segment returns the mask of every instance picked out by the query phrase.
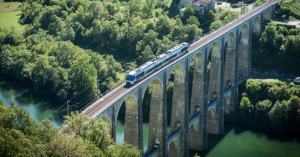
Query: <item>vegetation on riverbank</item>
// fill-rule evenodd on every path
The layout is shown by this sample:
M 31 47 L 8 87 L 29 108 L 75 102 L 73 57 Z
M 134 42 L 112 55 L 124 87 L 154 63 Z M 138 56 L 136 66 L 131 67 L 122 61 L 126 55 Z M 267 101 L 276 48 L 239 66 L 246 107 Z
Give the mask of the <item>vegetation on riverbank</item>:
M 114 143 L 109 135 L 109 125 L 101 119 L 97 120 L 96 118 L 93 119 L 77 113 L 73 113 L 69 116 L 65 116 L 65 121 L 70 127 L 63 128 L 60 133 L 59 128 L 53 127 L 53 124 L 48 120 L 44 120 L 42 123 L 38 124 L 32 119 L 26 109 L 20 108 L 11 101 L 9 103 L 12 107 L 6 107 L 2 99 L 0 99 L 0 156 L 4 156 L 8 157 L 13 156 L 125 156 L 139 157 L 141 151 L 134 147 L 128 144 L 122 144 Z
M 83 97 L 95 94 L 97 89 L 96 82 L 97 78 L 101 78 L 109 73 L 108 77 L 102 79 L 100 83 L 100 91 L 103 92 L 112 87 L 121 81 L 119 77 L 124 74 L 123 67 L 114 58 L 118 59 L 122 62 L 133 58 L 140 57 L 135 63 L 131 63 L 127 70 L 131 70 L 153 57 L 165 51 L 174 45 L 172 40 L 177 36 L 177 43 L 184 41 L 188 42 L 193 40 L 195 35 L 200 36 L 202 31 L 196 27 L 199 25 L 198 19 L 195 17 L 196 13 L 193 9 L 188 7 L 184 16 L 178 16 L 174 19 L 167 17 L 171 1 L 127 1 L 112 1 L 111 3 L 95 1 L 89 2 L 86 0 L 77 0 L 73 1 L 67 0 L 62 1 L 48 0 L 36 2 L 36 1 L 29 0 L 25 3 L 22 3 L 22 12 L 19 22 L 27 25 L 22 33 L 2 28 L 0 29 L 1 59 L 0 69 L 3 76 L 16 78 L 25 83 L 32 84 L 35 93 L 43 95 L 50 94 L 54 94 L 62 101 L 73 96 L 93 83 L 93 87 Z
M 252 68 L 259 69 L 262 71 L 267 70 L 275 70 L 284 73 L 291 73 L 295 75 L 300 74 L 300 60 L 299 62 L 300 54 L 300 35 L 297 29 L 293 29 L 292 26 L 278 26 L 273 23 L 266 25 L 259 39 L 253 32 L 252 37 Z
M 250 79 L 245 82 L 239 86 L 239 98 L 240 102 L 239 107 L 239 122 L 245 124 L 251 125 L 267 129 L 278 131 L 290 131 L 295 133 L 300 131 L 300 85 L 296 85 L 292 82 L 286 82 L 270 83 L 263 81 Z

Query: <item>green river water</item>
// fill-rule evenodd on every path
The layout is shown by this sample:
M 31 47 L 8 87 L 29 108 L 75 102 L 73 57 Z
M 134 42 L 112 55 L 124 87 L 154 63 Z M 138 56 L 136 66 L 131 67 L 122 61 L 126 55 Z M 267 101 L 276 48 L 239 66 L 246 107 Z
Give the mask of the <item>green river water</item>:
M 225 123 L 225 133 L 222 135 L 209 135 L 208 150 L 204 152 L 190 150 L 190 156 L 192 156 L 196 153 L 202 157 L 300 157 L 300 145 L 297 138 L 283 133 L 277 133 L 270 131 L 248 126 L 242 126 Z M 4 99 L 6 105 L 9 106 L 8 103 L 10 99 L 14 100 L 19 107 L 23 107 L 27 109 L 33 119 L 40 122 L 46 118 L 63 103 L 56 101 L 58 100 L 54 97 L 34 95 L 31 89 L 21 84 L 6 79 L 0 79 L 0 98 Z M 117 141 L 122 143 L 124 139 L 124 118 L 119 116 L 116 129 L 117 135 Z M 53 122 L 55 126 L 59 126 L 61 124 L 61 120 L 64 114 L 66 114 L 66 108 L 64 108 L 52 115 L 49 119 Z M 144 150 L 147 150 L 149 124 L 144 122 L 143 126 Z

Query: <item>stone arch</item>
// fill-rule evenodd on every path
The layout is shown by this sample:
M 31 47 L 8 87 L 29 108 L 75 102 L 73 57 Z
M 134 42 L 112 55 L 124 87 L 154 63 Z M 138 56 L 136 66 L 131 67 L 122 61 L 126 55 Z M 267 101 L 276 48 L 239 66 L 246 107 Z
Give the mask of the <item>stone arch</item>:
M 108 124 L 109 131 L 109 135 L 112 136 L 112 131 L 111 124 L 108 118 L 106 117 L 100 117 L 101 120 L 107 124 Z
M 234 110 L 234 109 L 233 105 L 229 96 L 227 96 L 229 95 L 225 96 L 224 101 L 224 112 L 228 114 L 229 113 L 231 113 L 229 112 Z
M 150 104 L 149 121 L 148 148 L 152 147 L 153 145 L 153 141 L 154 139 L 158 139 L 160 141 L 159 150 L 159 156 L 163 156 L 164 152 L 164 142 L 163 138 L 164 132 L 164 125 L 163 113 L 164 115 L 163 108 L 163 93 L 162 84 L 159 80 L 155 79 L 150 82 L 151 88 L 151 97 Z
M 168 72 L 167 73 L 166 81 L 168 81 L 168 80 L 171 75 L 171 74 L 173 70 L 175 74 L 176 73 L 177 73 L 176 78 L 178 80 L 175 80 L 175 75 L 174 73 L 174 82 L 177 81 L 179 81 L 179 83 L 184 83 L 185 81 L 185 76 L 184 78 L 185 74 L 185 71 L 183 67 L 184 67 L 184 66 L 180 64 L 176 64 L 178 65 L 173 66 L 172 70 L 171 70 Z
M 191 130 L 192 130 L 196 132 L 200 131 L 199 130 L 199 126 L 195 123 L 194 123 L 189 127 L 190 129 Z
M 223 48 L 219 45 L 223 45 L 220 43 L 222 42 L 216 41 L 215 40 L 213 44 L 209 44 L 207 47 L 208 53 L 210 53 L 206 56 L 208 60 L 209 56 L 212 54 L 211 52 L 214 47 L 214 50 L 219 49 L 215 52 L 215 56 L 220 56 L 216 58 L 221 58 L 221 48 Z M 219 53 L 216 52 L 219 50 Z
M 212 117 L 208 117 L 208 133 L 217 134 L 219 134 L 221 128 L 219 127 L 220 125 L 221 109 L 221 98 L 220 100 L 221 94 L 221 67 L 222 63 L 221 54 L 221 48 L 218 42 L 215 42 L 212 46 L 209 52 L 210 60 L 211 63 L 210 64 L 209 74 L 209 78 L 208 99 L 211 100 L 213 96 L 212 92 L 213 93 L 215 93 L 218 95 L 218 99 L 216 103 L 216 116 Z
M 159 81 L 162 87 L 163 87 L 163 79 L 159 78 L 161 77 L 155 76 L 148 79 L 148 80 L 143 83 L 142 88 L 143 88 L 142 91 L 143 96 L 142 94 L 142 100 L 144 100 L 144 97 L 147 89 L 150 83 L 154 80 L 155 80 Z
M 181 157 L 180 153 L 181 151 L 180 147 L 180 143 L 176 140 L 174 140 L 170 142 L 168 146 L 169 153 L 168 154 L 169 157 Z
M 270 10 L 267 10 L 264 15 L 264 20 L 270 20 L 271 18 L 271 14 Z
M 196 53 L 193 58 L 190 68 L 194 68 L 193 73 L 192 91 L 191 95 L 190 114 L 190 115 L 194 114 L 195 110 L 199 107 L 201 108 L 200 112 L 201 112 L 199 119 L 199 123 L 201 130 L 199 129 L 198 128 L 197 124 L 191 124 L 197 126 L 191 126 L 189 132 L 189 145 L 190 149 L 199 150 L 203 150 L 203 141 L 204 137 L 203 136 L 205 125 L 204 119 L 206 115 L 205 108 L 205 71 L 204 73 L 205 67 L 204 68 L 205 64 L 204 58 L 201 53 Z M 197 127 L 197 131 L 195 131 L 195 127 Z
M 252 32 L 256 34 L 257 38 L 260 34 L 261 32 L 261 22 L 259 17 L 256 17 L 253 23 L 252 30 Z
M 185 72 L 183 66 L 179 65 L 177 65 L 173 68 L 174 74 L 174 82 L 173 89 L 172 104 L 171 111 L 170 128 L 174 128 L 175 126 L 175 122 L 180 121 L 181 126 L 181 132 L 180 141 L 185 141 L 180 143 L 180 150 L 185 150 L 186 148 L 187 142 L 186 136 L 187 138 L 186 127 L 186 116 L 187 118 L 186 111 L 187 107 L 186 106 L 186 93 Z M 180 156 L 184 156 L 184 151 L 176 152 L 178 153 L 182 153 L 178 155 Z M 177 153 L 171 152 L 174 150 L 169 150 L 171 151 L 170 153 L 175 155 Z
M 139 146 L 139 137 L 138 116 L 138 107 L 136 99 L 132 96 L 127 96 L 124 101 L 125 101 L 125 122 L 124 137 L 124 141 L 135 146 Z M 120 114 L 117 114 L 117 118 L 118 116 Z M 120 105 L 119 112 L 121 107 Z
M 216 112 L 213 108 L 209 110 L 208 113 L 208 117 L 212 117 L 216 116 Z
M 245 23 L 242 28 L 240 33 L 239 48 L 239 59 L 238 57 L 239 74 L 240 76 L 245 77 L 249 76 L 250 68 L 250 58 L 249 35 L 249 28 Z

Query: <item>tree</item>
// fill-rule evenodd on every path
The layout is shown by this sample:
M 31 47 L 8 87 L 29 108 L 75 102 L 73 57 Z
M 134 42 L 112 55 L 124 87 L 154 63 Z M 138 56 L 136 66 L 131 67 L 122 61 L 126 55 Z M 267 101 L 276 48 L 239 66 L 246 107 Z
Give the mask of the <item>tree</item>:
M 186 23 L 187 22 L 187 18 L 188 19 L 192 16 L 196 16 L 197 12 L 197 9 L 191 6 L 192 5 L 187 5 L 183 15 L 182 21 L 184 22 L 182 23 Z
M 69 70 L 70 81 L 71 80 L 73 84 L 73 90 L 76 91 L 81 91 L 92 84 L 96 85 L 97 76 L 97 72 L 93 64 L 90 64 L 90 58 L 87 54 L 83 54 L 83 55 L 78 56 Z
M 243 97 L 240 103 L 240 105 L 239 109 L 240 109 L 239 113 L 241 117 L 241 120 L 247 123 L 248 123 L 252 120 L 251 119 L 250 113 L 253 112 L 252 105 L 250 103 L 249 99 L 247 97 Z
M 242 6 L 241 10 L 241 14 L 245 14 L 249 12 L 249 10 L 248 6 L 244 6 L 246 5 Z
M 213 22 L 209 28 L 210 28 L 210 31 L 220 28 L 222 25 L 222 21 L 221 20 L 217 20 Z
M 160 16 L 157 23 L 156 24 L 156 31 L 158 32 L 159 36 L 159 38 L 161 38 L 165 35 L 169 34 L 171 30 L 171 26 L 169 20 L 166 16 Z
M 145 63 L 151 59 L 155 57 L 155 56 L 152 51 L 152 49 L 151 48 L 148 44 L 142 52 L 141 51 L 141 56 L 140 56 L 142 63 Z
M 197 17 L 193 16 L 190 16 L 189 19 L 187 19 L 186 23 L 190 25 L 196 24 L 194 25 L 198 26 L 200 25 L 200 24 Z

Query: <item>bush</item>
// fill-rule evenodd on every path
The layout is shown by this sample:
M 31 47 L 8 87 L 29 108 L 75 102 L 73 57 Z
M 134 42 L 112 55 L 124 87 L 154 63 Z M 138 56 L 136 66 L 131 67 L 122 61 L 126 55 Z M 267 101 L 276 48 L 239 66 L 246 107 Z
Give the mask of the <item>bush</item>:
M 297 29 L 290 29 L 289 31 L 289 35 L 298 35 L 298 33 Z
M 233 3 L 232 8 L 238 8 L 238 4 L 234 4 Z

